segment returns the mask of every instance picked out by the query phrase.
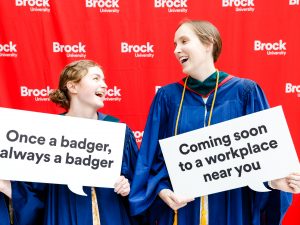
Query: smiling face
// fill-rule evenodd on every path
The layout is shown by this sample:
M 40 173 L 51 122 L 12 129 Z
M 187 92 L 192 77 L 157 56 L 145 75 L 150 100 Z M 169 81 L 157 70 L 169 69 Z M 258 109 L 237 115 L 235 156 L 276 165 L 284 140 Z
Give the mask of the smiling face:
M 105 78 L 102 70 L 97 66 L 87 68 L 87 74 L 81 78 L 80 82 L 75 83 L 70 81 L 67 85 L 68 87 L 71 99 L 71 106 L 76 104 L 76 108 L 80 107 L 81 108 L 90 108 L 96 110 L 104 106 L 104 102 L 107 86 L 105 82 Z
M 203 44 L 195 32 L 191 24 L 185 23 L 179 27 L 175 33 L 174 38 L 174 42 L 175 48 L 174 52 L 175 56 L 179 62 L 182 66 L 183 72 L 184 73 L 193 77 L 197 77 L 201 72 L 207 65 L 211 65 L 213 63 L 212 48 L 213 44 Z

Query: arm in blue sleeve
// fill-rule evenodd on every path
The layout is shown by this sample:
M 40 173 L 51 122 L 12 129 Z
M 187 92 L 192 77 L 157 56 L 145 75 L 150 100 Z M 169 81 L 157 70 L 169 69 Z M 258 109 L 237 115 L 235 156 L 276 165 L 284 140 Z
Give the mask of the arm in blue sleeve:
M 292 194 L 276 190 L 272 190 L 271 192 L 256 192 L 253 196 L 254 206 L 253 211 L 254 215 L 253 218 L 260 221 L 264 225 L 277 225 L 281 223 L 286 212 L 288 208 L 291 204 L 292 198 Z M 269 105 L 265 95 L 260 87 L 255 83 L 246 79 L 245 85 L 245 89 L 246 105 L 246 114 L 257 112 L 269 108 Z
M 10 225 L 9 209 L 7 204 L 6 199 L 7 198 L 4 194 L 0 192 L 0 225 Z
M 44 201 L 45 197 L 44 195 L 47 184 L 12 181 L 12 199 L 14 211 L 14 216 L 15 224 L 20 225 L 24 225 L 43 224 Z
M 148 209 L 156 198 L 161 189 L 165 188 L 172 189 L 163 156 L 158 141 L 165 137 L 167 127 L 168 109 L 167 98 L 161 88 L 159 90 L 152 103 L 148 117 L 138 158 L 135 172 L 132 184 L 132 188 L 129 197 L 130 204 L 132 215 L 136 215 L 141 213 Z

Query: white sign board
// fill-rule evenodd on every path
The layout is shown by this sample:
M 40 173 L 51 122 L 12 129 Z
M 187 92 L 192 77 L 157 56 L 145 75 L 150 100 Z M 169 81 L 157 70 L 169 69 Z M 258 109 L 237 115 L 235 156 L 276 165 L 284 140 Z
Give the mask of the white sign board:
M 214 125 L 171 137 L 166 139 L 160 140 L 160 144 L 174 191 L 177 194 L 184 197 L 196 197 L 242 187 L 247 185 L 254 190 L 259 191 L 267 191 L 262 182 L 280 178 L 287 176 L 289 173 L 299 171 L 299 162 L 281 106 L 234 119 Z
M 67 184 L 74 193 L 85 195 L 81 186 L 107 187 L 112 188 L 120 175 L 122 160 L 126 125 L 121 123 L 117 123 L 66 116 L 57 115 L 2 108 L 0 108 L 0 179 L 48 183 Z

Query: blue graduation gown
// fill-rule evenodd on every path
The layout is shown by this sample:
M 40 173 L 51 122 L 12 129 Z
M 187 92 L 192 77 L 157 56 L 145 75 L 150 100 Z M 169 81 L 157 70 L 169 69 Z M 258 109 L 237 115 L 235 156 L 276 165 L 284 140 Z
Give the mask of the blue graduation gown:
M 173 83 L 159 89 L 152 103 L 145 129 L 129 198 L 132 215 L 143 214 L 149 216 L 148 220 L 150 224 L 173 225 L 174 212 L 159 198 L 158 194 L 162 189 L 167 188 L 172 189 L 170 181 L 158 140 L 173 136 L 181 97 L 183 89 L 182 85 L 178 83 Z M 280 224 L 282 218 L 291 202 L 291 194 L 273 190 L 272 192 L 262 193 L 253 191 L 247 187 L 237 189 L 209 195 L 208 197 L 209 205 L 209 225 L 271 225 Z M 263 92 L 259 86 L 254 82 L 250 80 L 230 76 L 219 85 L 219 87 L 213 112 L 211 124 L 215 124 L 245 115 L 269 108 L 267 101 Z M 213 93 L 209 96 L 206 105 L 201 96 L 190 90 L 186 90 L 179 122 L 178 127 L 178 134 L 204 127 L 208 123 L 208 119 L 213 97 Z M 199 225 L 200 211 L 200 202 L 198 197 L 186 206 L 178 210 L 178 225 Z
M 5 199 L 6 198 L 4 194 L 0 192 L 0 225 L 10 225 L 9 211 L 8 206 Z
M 80 196 L 70 191 L 66 185 L 19 182 L 12 182 L 12 196 L 15 213 L 15 217 L 18 225 L 92 225 L 92 212 L 91 189 L 89 186 L 83 188 L 87 196 Z M 135 223 L 129 215 L 128 197 L 123 197 L 115 193 L 113 189 L 109 188 L 95 188 L 97 196 L 101 225 L 131 225 Z M 130 129 L 126 127 L 124 150 L 121 170 L 121 174 L 123 175 L 131 182 L 137 156 L 138 150 L 134 136 Z M 99 120 L 103 119 L 107 121 L 117 121 L 112 117 L 103 115 L 99 113 Z

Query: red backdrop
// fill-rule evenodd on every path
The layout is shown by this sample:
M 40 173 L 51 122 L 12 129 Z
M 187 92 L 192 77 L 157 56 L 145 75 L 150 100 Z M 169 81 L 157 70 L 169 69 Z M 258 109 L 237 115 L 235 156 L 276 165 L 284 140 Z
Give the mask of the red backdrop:
M 173 54 L 173 36 L 178 23 L 184 18 L 209 20 L 219 28 L 224 44 L 223 51 L 217 64 L 218 68 L 231 74 L 256 80 L 265 92 L 272 107 L 282 104 L 296 148 L 300 154 L 300 106 L 300 78 L 297 70 L 300 45 L 300 9 L 299 0 L 284 0 L 280 1 L 266 0 L 261 1 L 251 0 L 217 0 L 213 1 L 201 0 L 0 0 L 0 107 L 4 107 L 42 112 L 55 113 L 62 112 L 47 97 L 48 91 L 57 87 L 59 73 L 67 63 L 80 59 L 93 59 L 103 66 L 109 88 L 104 112 L 118 117 L 133 129 L 138 142 L 140 142 L 150 104 L 158 87 L 179 80 L 184 76 Z M 294 196 L 294 201 L 285 218 L 284 225 L 299 224 L 300 196 Z

